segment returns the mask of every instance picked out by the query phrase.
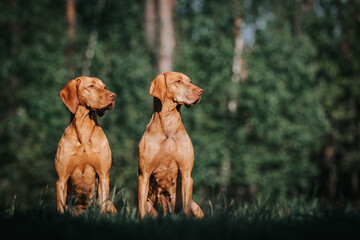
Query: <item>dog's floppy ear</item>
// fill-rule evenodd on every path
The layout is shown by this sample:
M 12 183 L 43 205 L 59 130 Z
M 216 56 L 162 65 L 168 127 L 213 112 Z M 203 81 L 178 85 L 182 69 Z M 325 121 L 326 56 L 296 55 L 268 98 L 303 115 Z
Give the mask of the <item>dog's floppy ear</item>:
M 79 101 L 77 91 L 77 86 L 79 79 L 74 79 L 70 81 L 65 85 L 65 86 L 60 92 L 59 94 L 62 100 L 67 107 L 71 112 L 71 113 L 75 114 L 79 105 Z
M 158 75 L 151 83 L 151 85 L 149 91 L 150 95 L 157 98 L 163 103 L 165 99 L 166 95 L 167 88 L 166 79 L 166 74 L 165 73 Z

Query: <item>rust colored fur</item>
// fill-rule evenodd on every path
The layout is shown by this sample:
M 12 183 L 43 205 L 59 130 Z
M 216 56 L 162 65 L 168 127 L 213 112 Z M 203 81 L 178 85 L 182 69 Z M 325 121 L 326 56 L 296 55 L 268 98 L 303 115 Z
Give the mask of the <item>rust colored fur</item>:
M 149 92 L 154 98 L 154 110 L 151 121 L 148 125 L 139 145 L 139 167 L 138 190 L 138 208 L 140 217 L 144 218 L 146 214 L 152 216 L 156 216 L 160 213 L 156 210 L 160 208 L 163 214 L 184 212 L 186 216 L 194 216 L 198 218 L 203 218 L 204 214 L 198 205 L 192 200 L 193 182 L 191 175 L 194 162 L 194 153 L 192 144 L 181 120 L 180 109 L 180 105 L 192 106 L 200 101 L 203 90 L 192 84 L 190 78 L 181 73 L 173 72 L 166 72 L 158 76 L 152 81 Z
M 59 94 L 64 103 L 70 111 L 72 116 L 70 125 L 66 128 L 59 143 L 55 159 L 55 166 L 58 176 L 58 180 L 56 184 L 57 206 L 57 210 L 62 213 L 68 208 L 66 203 L 67 195 L 72 196 L 73 214 L 80 214 L 88 209 L 88 205 L 92 203 L 95 191 L 95 185 L 96 177 L 98 180 L 98 196 L 101 212 L 115 213 L 116 209 L 108 199 L 109 191 L 109 172 L 111 165 L 111 152 L 109 144 L 105 135 L 102 129 L 97 123 L 97 115 L 103 116 L 106 110 L 112 109 L 114 105 L 116 96 L 114 93 L 105 89 L 105 85 L 100 79 L 89 77 L 80 77 L 70 81 L 62 90 Z

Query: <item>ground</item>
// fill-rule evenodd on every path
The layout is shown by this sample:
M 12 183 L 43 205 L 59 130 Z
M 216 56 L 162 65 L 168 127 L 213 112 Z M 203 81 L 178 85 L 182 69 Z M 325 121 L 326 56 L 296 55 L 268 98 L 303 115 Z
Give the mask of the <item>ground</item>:
M 101 215 L 96 207 L 91 207 L 88 213 L 78 216 L 73 216 L 67 213 L 63 215 L 57 213 L 53 207 L 38 206 L 25 210 L 15 206 L 1 207 L 0 212 L 0 226 L 2 235 L 16 238 L 33 236 L 37 238 L 44 237 L 54 239 L 111 239 L 115 238 L 120 239 L 198 239 L 305 239 L 309 238 L 326 239 L 357 239 L 360 235 L 360 210 L 348 204 L 333 206 L 327 205 L 321 206 L 316 199 L 309 202 L 293 200 L 283 203 L 267 201 L 261 203 L 257 202 L 251 204 L 243 203 L 236 206 L 234 203 L 214 204 L 210 202 L 208 206 L 204 208 L 207 215 L 204 220 L 187 219 L 183 216 L 170 216 L 154 219 L 148 218 L 141 222 L 136 215 L 136 208 L 130 208 L 126 202 L 120 207 L 118 203 L 118 214 L 114 216 Z

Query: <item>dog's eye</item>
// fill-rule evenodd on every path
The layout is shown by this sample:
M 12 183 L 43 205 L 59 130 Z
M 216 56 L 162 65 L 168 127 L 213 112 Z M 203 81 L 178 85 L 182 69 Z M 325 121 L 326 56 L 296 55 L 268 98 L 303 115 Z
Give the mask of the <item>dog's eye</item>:
M 90 85 L 87 87 L 91 88 L 94 88 L 94 85 Z
M 175 81 L 178 83 L 179 83 L 183 82 L 180 80 Z

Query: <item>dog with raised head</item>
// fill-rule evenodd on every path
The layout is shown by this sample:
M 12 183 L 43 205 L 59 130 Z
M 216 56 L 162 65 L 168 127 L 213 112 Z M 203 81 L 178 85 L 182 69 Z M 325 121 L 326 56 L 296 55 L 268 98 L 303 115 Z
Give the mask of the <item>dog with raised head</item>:
M 71 113 L 71 120 L 70 125 L 66 128 L 58 145 L 55 161 L 55 166 L 58 177 L 56 184 L 56 194 L 57 208 L 58 212 L 63 213 L 68 208 L 67 199 L 68 195 L 72 197 L 72 214 L 79 214 L 87 210 L 89 205 L 92 204 L 96 186 L 96 179 L 98 179 L 98 201 L 101 213 L 116 213 L 116 209 L 108 199 L 109 193 L 109 172 L 111 165 L 111 150 L 107 139 L 102 129 L 97 123 L 97 116 L 103 116 L 106 110 L 110 110 L 114 107 L 116 94 L 106 89 L 105 85 L 100 79 L 91 77 L 82 76 L 72 80 L 61 90 L 59 94 L 62 100 Z
M 193 182 L 191 175 L 194 162 L 194 153 L 192 144 L 190 139 L 181 120 L 180 108 L 183 104 L 189 107 L 200 102 L 203 91 L 202 89 L 192 84 L 190 78 L 181 73 L 175 72 L 166 72 L 157 76 L 152 82 L 149 91 L 150 95 L 154 97 L 153 101 L 154 107 L 153 115 L 139 144 L 138 209 L 140 218 L 144 218 L 147 214 L 150 216 L 156 216 L 160 213 L 156 210 L 160 209 L 163 215 L 175 213 L 184 212 L 186 216 L 192 216 L 203 219 L 204 215 L 200 207 L 192 200 Z

